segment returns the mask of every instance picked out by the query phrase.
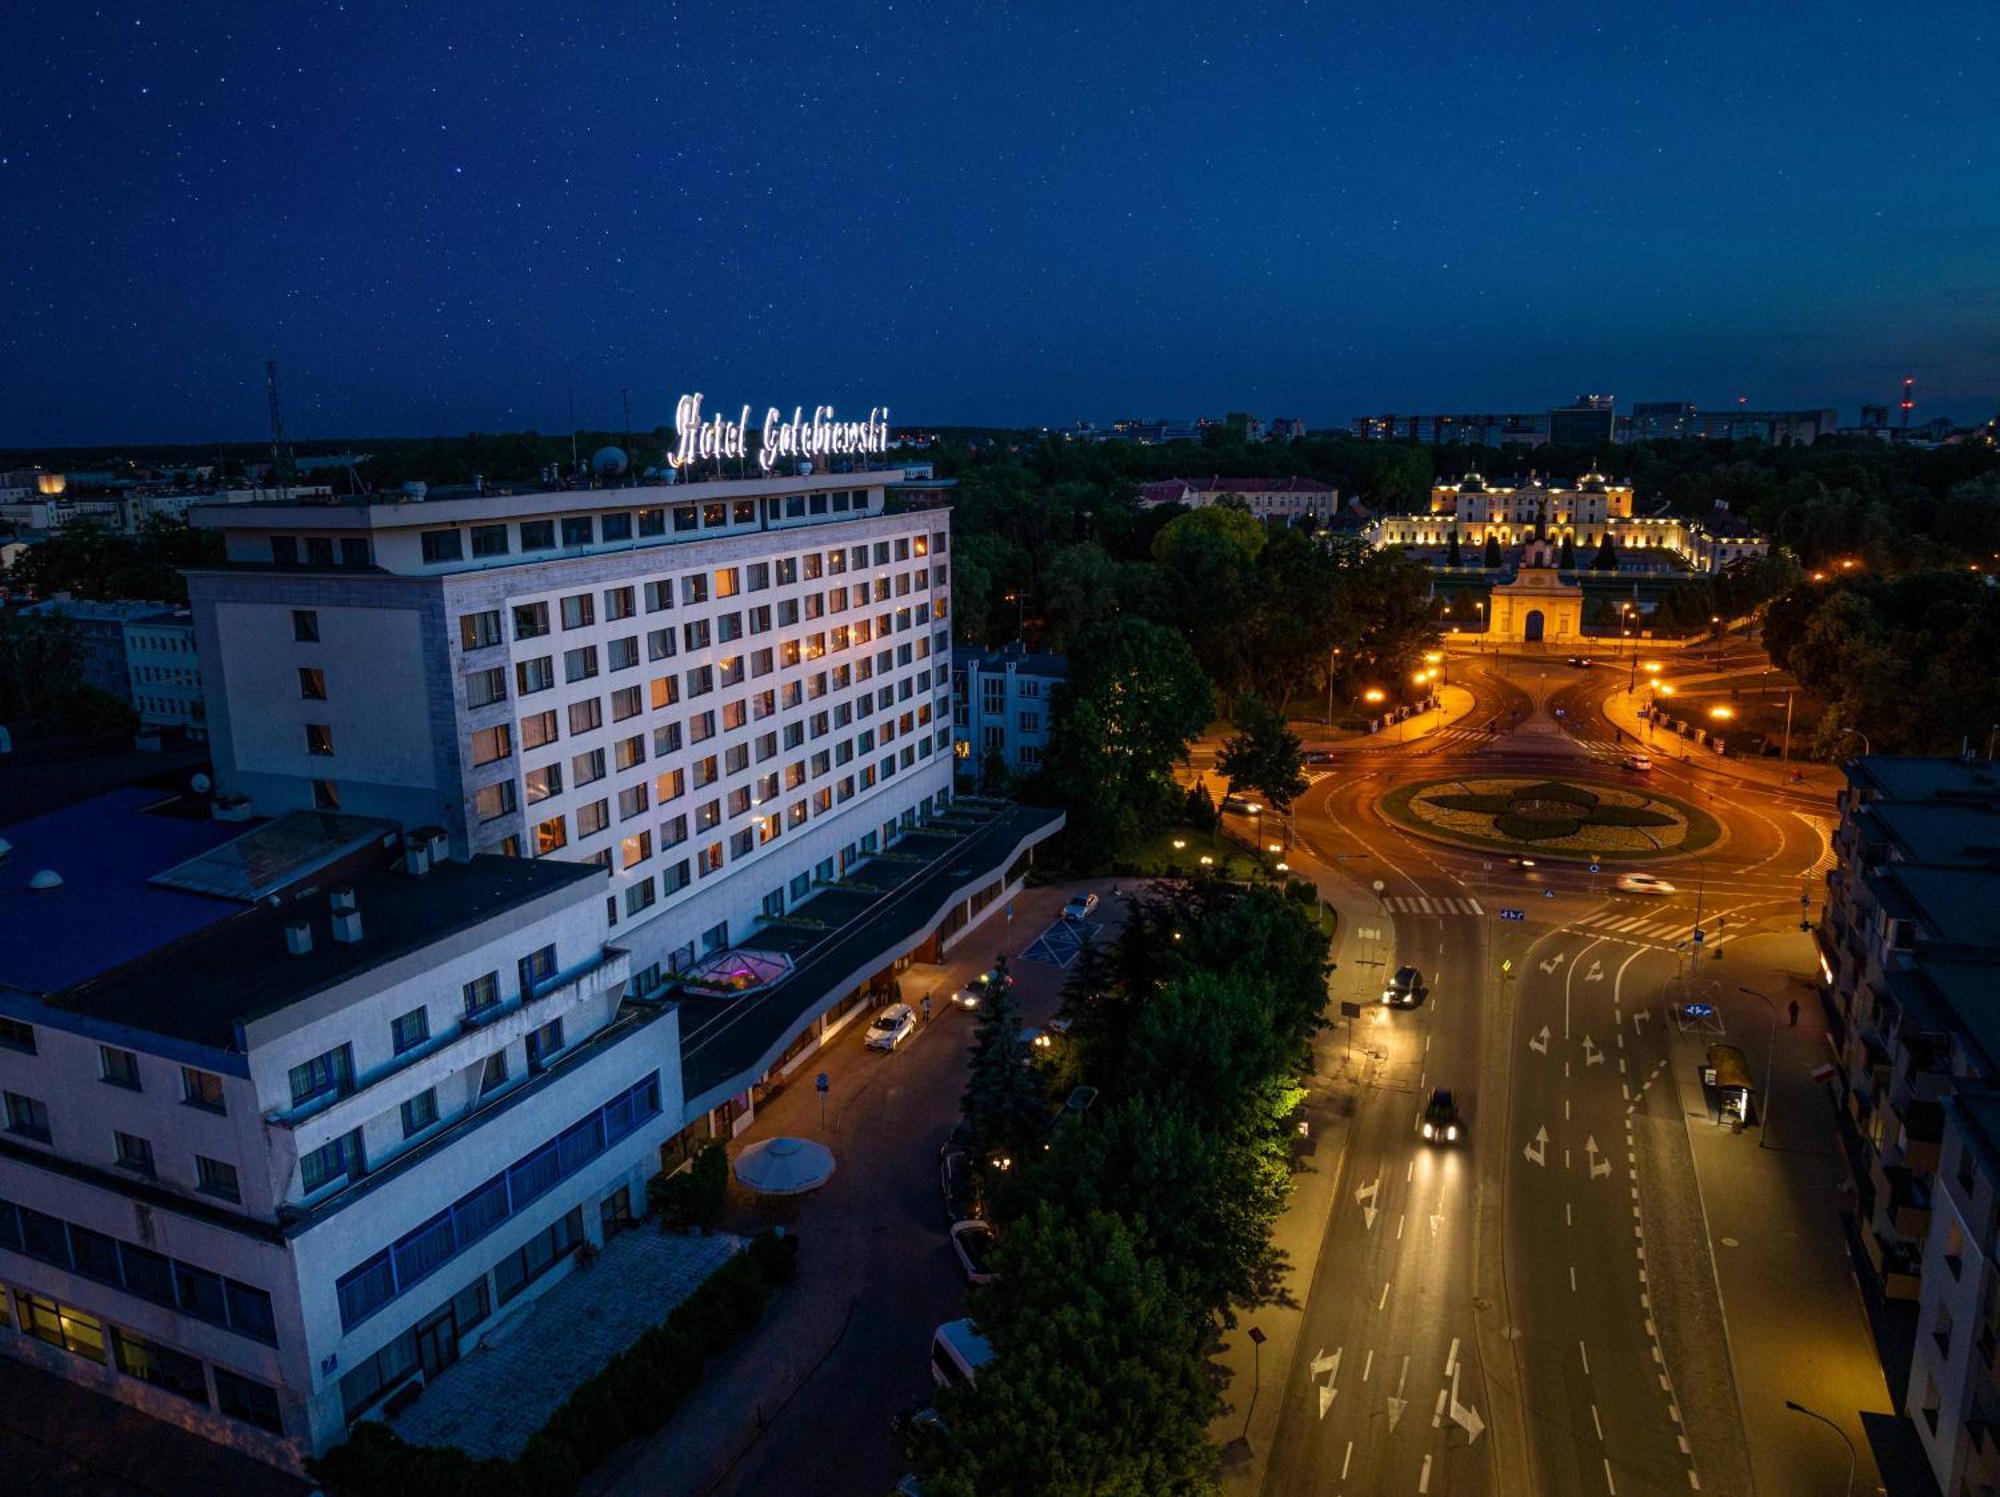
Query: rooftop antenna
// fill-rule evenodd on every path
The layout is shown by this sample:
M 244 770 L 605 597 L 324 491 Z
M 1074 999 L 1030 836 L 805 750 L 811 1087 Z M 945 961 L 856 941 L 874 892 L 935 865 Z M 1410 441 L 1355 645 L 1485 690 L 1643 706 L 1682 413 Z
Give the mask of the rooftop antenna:
M 633 446 L 631 438 L 631 425 L 629 387 L 621 387 L 621 394 L 623 413 L 623 443 L 627 461 L 626 469 L 627 475 L 631 472 L 633 464 Z
M 271 433 L 271 451 L 274 479 L 278 487 L 281 500 L 290 500 L 292 453 L 285 436 L 278 368 L 276 361 L 272 359 L 266 362 L 267 392 Z
M 1904 431 L 1908 430 L 1915 404 L 1914 397 L 1914 377 L 1906 377 L 1903 383 L 1902 396 L 1900 404 L 1900 416 L 1901 426 Z
M 578 441 L 574 402 L 573 365 L 566 361 L 566 384 L 569 422 L 572 450 L 572 466 L 569 473 L 573 481 L 581 470 L 578 449 Z

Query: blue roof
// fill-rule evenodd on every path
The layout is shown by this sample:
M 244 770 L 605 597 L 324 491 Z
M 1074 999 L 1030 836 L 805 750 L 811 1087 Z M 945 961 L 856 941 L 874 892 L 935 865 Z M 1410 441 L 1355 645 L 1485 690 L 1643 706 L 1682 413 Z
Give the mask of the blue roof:
M 174 803 L 174 796 L 157 789 L 130 787 L 0 829 L 13 851 L 0 865 L 0 987 L 40 996 L 59 991 L 113 968 L 243 909 L 241 903 L 154 885 L 152 877 L 242 834 L 245 827 L 186 815 L 150 814 L 148 808 Z M 54 869 L 64 880 L 54 891 L 30 890 L 29 881 L 42 869 Z

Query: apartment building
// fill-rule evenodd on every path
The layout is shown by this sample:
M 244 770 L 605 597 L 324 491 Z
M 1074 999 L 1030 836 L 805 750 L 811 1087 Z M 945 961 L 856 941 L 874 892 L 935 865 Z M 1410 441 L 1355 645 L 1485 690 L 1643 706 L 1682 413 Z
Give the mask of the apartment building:
M 1171 503 L 1196 508 L 1209 506 L 1227 498 L 1239 500 L 1256 518 L 1296 523 L 1307 517 L 1330 519 L 1338 505 L 1338 491 L 1334 485 L 1305 477 L 1236 477 L 1217 475 L 1202 479 L 1167 479 L 1140 485 L 1139 504 L 1148 509 Z
M 1912 1357 L 1905 1402 L 1943 1491 L 1978 1490 L 1957 1484 L 1968 1440 L 1983 1453 L 1992 1435 L 1963 1425 L 1993 1404 L 1974 1384 L 1991 1377 L 1990 1356 L 1968 1364 L 1965 1347 L 1979 1341 L 1988 1299 L 1984 1266 L 1996 1253 L 1990 1196 L 1979 1196 L 1980 1151 L 1989 1107 L 1982 1095 L 2000 1081 L 2000 1029 L 1990 997 L 2000 984 L 2000 934 L 1990 914 L 2000 900 L 2000 774 L 1985 763 L 1867 756 L 1850 763 L 1823 918 L 1816 931 L 1835 1063 L 1834 1087 L 1855 1201 L 1857 1234 L 1874 1291 L 1915 1308 L 1902 1316 L 1915 1345 L 1888 1349 Z
M 605 910 L 644 990 L 782 915 L 950 799 L 948 511 L 885 512 L 883 487 L 901 471 L 391 503 L 250 504 L 195 510 L 196 522 L 225 532 L 228 566 L 189 574 L 219 788 L 261 813 L 315 807 L 444 828 L 452 850 L 591 863 L 610 874 Z
M 956 736 L 955 753 L 963 778 L 982 789 L 991 766 L 997 761 L 1009 775 L 1031 774 L 1041 767 L 1050 736 L 1054 689 L 1067 678 L 1068 662 L 1064 655 L 1029 653 L 1018 640 L 997 650 L 959 649 L 954 659 L 953 716 Z
M 606 870 L 576 863 L 485 857 L 446 862 L 441 838 L 405 837 L 378 819 L 298 811 L 246 827 L 205 818 L 199 804 L 132 789 L 7 828 L 12 854 L 0 869 L 0 1083 L 0 1350 L 281 1466 L 326 1448 L 400 1383 L 442 1375 L 472 1344 L 522 1309 L 585 1240 L 600 1240 L 644 1210 L 644 1182 L 682 1118 L 676 1010 L 629 997 L 629 956 L 607 944 Z
M 21 610 L 27 616 L 64 619 L 75 632 L 83 653 L 82 670 L 85 683 L 135 708 L 143 729 L 178 728 L 197 738 L 205 728 L 205 707 L 191 611 L 158 601 L 73 599 L 65 595 Z
M 1922 1286 L 1908 1407 L 1941 1492 L 1953 1497 L 1974 1497 L 2000 1488 L 2000 1262 L 1996 1262 L 1996 1242 L 2000 1242 L 2000 1090 L 1969 1087 L 1944 1100 L 1944 1130 L 1932 1229 L 1925 1243 Z

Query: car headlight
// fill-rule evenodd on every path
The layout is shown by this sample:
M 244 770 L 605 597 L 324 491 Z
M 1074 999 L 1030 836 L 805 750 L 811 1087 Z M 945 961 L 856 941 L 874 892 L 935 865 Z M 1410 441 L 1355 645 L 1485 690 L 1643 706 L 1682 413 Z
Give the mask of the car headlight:
M 1446 1131 L 1446 1135 L 1447 1141 L 1455 1141 L 1458 1135 L 1458 1129 L 1456 1125 L 1450 1125 Z
M 1429 1139 L 1433 1137 L 1433 1127 L 1431 1123 L 1427 1121 L 1422 1124 L 1422 1135 L 1425 1139 Z

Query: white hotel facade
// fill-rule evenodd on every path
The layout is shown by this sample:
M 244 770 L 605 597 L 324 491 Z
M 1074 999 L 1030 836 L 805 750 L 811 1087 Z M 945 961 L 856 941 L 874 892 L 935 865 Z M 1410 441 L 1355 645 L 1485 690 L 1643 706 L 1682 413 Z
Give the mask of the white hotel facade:
M 244 795 L 258 811 L 319 808 L 444 828 L 455 855 L 488 852 L 596 863 L 611 874 L 606 909 L 641 990 L 753 931 L 759 915 L 778 915 L 948 799 L 951 785 L 947 512 L 884 513 L 886 473 L 860 473 L 405 503 L 234 506 L 197 512 L 199 522 L 225 531 L 229 569 L 189 574 L 219 791 Z

